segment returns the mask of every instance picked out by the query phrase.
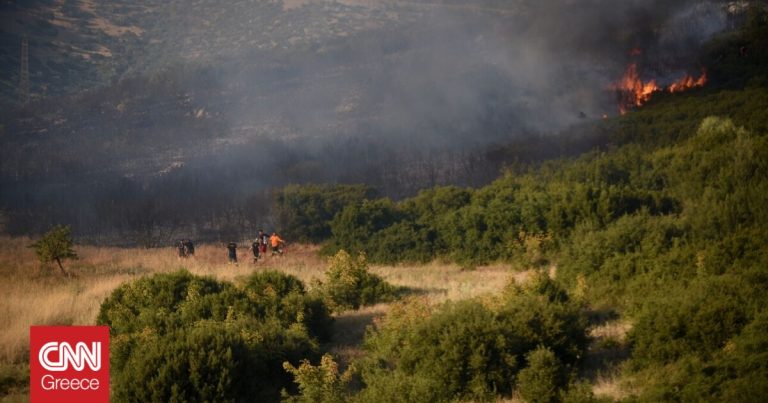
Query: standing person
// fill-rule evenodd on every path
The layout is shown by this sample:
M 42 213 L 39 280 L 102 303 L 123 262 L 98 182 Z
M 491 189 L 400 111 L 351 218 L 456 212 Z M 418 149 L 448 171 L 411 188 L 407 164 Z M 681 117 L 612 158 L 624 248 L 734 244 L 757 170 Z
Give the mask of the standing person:
M 250 248 L 253 254 L 253 263 L 256 264 L 260 256 L 261 238 L 260 236 L 255 239 Z
M 259 241 L 260 241 L 259 249 L 260 255 L 266 257 L 267 249 L 268 244 L 269 246 L 269 238 L 270 238 L 264 231 L 260 229 L 258 232 Z
M 227 244 L 228 256 L 228 260 L 230 264 L 234 264 L 237 265 L 237 244 L 234 242 L 230 242 Z
M 285 243 L 283 239 L 279 237 L 279 235 L 275 232 L 273 232 L 270 238 L 269 237 L 271 247 L 272 255 L 281 255 L 283 254 L 282 247 Z
M 193 242 L 189 239 L 188 239 L 184 242 L 184 246 L 185 254 L 188 257 L 193 257 L 195 252 Z
M 178 252 L 178 256 L 180 259 L 186 257 L 185 248 L 185 244 L 183 239 L 181 240 L 180 240 L 177 246 Z

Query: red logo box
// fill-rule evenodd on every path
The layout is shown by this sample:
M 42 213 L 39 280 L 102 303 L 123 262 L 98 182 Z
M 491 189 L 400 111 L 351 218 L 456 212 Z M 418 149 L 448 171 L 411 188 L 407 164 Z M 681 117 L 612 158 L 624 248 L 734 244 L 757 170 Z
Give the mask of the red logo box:
M 97 403 L 109 402 L 109 326 L 31 326 L 30 331 L 30 399 L 31 403 L 46 402 L 74 402 Z

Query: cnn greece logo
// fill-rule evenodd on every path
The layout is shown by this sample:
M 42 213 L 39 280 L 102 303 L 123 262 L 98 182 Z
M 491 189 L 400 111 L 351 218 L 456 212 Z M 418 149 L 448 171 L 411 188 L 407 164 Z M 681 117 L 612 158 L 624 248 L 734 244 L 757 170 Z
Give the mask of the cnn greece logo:
M 109 328 L 105 326 L 56 326 L 52 327 L 40 326 L 32 326 L 30 330 L 30 402 L 109 402 Z
M 68 342 L 49 342 L 42 346 L 39 355 L 39 361 L 43 368 L 49 371 L 66 371 L 71 363 L 76 371 L 82 371 L 87 363 L 93 372 L 101 370 L 101 342 L 93 342 L 90 349 L 82 342 L 77 343 L 74 349 Z M 58 352 L 58 360 L 52 361 L 49 356 L 51 352 Z

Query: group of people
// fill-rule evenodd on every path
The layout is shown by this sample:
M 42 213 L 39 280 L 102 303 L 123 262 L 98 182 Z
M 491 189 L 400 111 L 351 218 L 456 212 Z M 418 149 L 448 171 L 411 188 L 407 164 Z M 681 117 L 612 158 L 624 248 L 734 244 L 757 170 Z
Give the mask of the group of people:
M 265 258 L 269 248 L 272 256 L 282 256 L 285 242 L 275 231 L 270 235 L 260 229 L 256 238 L 249 248 L 253 255 L 253 263 L 257 263 L 259 259 Z M 230 242 L 227 244 L 229 264 L 237 264 L 237 248 L 238 246 L 236 242 Z
M 183 239 L 179 241 L 177 246 L 179 258 L 186 258 L 194 256 L 194 246 L 191 240 L 187 239 Z
M 253 254 L 253 263 L 257 263 L 259 259 L 266 258 L 269 249 L 272 256 L 282 256 L 285 242 L 275 231 L 270 235 L 260 229 L 256 238 L 249 248 Z M 178 255 L 180 259 L 194 256 L 194 246 L 191 240 L 187 239 L 181 239 L 177 245 Z M 229 242 L 226 246 L 228 253 L 228 260 L 230 264 L 237 264 L 238 260 L 237 254 L 238 244 L 235 242 Z

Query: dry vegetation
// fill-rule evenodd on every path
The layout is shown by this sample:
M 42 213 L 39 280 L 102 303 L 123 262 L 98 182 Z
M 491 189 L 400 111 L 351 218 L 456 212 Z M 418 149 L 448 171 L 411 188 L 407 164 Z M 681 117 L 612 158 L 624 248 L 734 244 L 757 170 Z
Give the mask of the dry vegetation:
M 80 259 L 64 263 L 74 277 L 65 278 L 52 266 L 41 266 L 30 246 L 32 239 L 0 237 L 0 273 L 5 280 L 0 287 L 3 297 L 0 307 L 0 371 L 18 371 L 26 366 L 29 352 L 29 326 L 34 325 L 88 325 L 94 323 L 101 303 L 111 291 L 124 282 L 149 274 L 186 269 L 193 273 L 233 281 L 256 270 L 275 269 L 296 276 L 310 286 L 314 279 L 322 279 L 326 268 L 325 260 L 317 254 L 315 246 L 291 246 L 283 257 L 270 257 L 253 265 L 250 252 L 245 247 L 238 250 L 239 265 L 227 264 L 226 250 L 223 245 L 198 245 L 195 258 L 179 259 L 173 247 L 152 249 L 75 246 Z M 508 266 L 498 265 L 480 267 L 474 270 L 463 270 L 457 265 L 434 262 L 426 265 L 374 266 L 369 269 L 394 285 L 405 286 L 418 298 L 423 298 L 432 303 L 470 298 L 499 292 L 512 278 L 522 283 L 531 272 L 513 273 Z M 360 347 L 366 328 L 376 319 L 386 314 L 391 304 L 382 303 L 337 315 L 332 346 L 327 346 L 343 366 L 362 354 Z M 606 361 L 616 363 L 623 359 L 621 351 L 629 324 L 610 321 L 592 330 L 593 345 L 590 349 L 597 368 L 606 369 Z M 624 393 L 615 378 L 615 370 L 608 373 L 595 371 L 592 377 L 597 395 L 619 399 Z M 24 399 L 26 391 L 18 389 L 15 396 L 5 396 L 2 400 Z
M 218 245 L 198 245 L 195 258 L 179 259 L 174 248 L 133 249 L 81 246 L 76 247 L 80 260 L 65 262 L 65 266 L 74 274 L 75 278 L 64 278 L 52 267 L 41 267 L 32 249 L 28 248 L 32 239 L 2 237 L 0 241 L 0 272 L 5 280 L 0 287 L 3 298 L 0 304 L 0 361 L 4 364 L 27 362 L 29 326 L 34 325 L 82 325 L 93 324 L 101 303 L 108 294 L 121 283 L 148 274 L 186 269 L 195 274 L 210 275 L 219 279 L 232 280 L 257 270 L 273 268 L 296 276 L 309 285 L 314 278 L 321 279 L 325 269 L 325 261 L 317 255 L 315 246 L 291 246 L 283 257 L 272 257 L 252 265 L 250 252 L 244 248 L 237 250 L 240 262 L 237 266 L 227 264 L 226 249 Z M 380 275 L 393 284 L 405 286 L 435 302 L 451 299 L 462 299 L 500 290 L 509 279 L 509 268 L 502 266 L 483 267 L 473 271 L 463 271 L 459 266 L 434 263 L 422 266 L 372 267 L 371 271 Z M 341 355 L 355 355 L 354 346 L 361 339 L 366 325 L 387 311 L 386 303 L 339 315 L 337 324 L 338 344 L 336 348 Z
M 630 392 L 620 376 L 620 364 L 629 357 L 629 349 L 627 341 L 627 335 L 632 326 L 628 321 L 616 319 L 607 321 L 592 328 L 590 332 L 592 342 L 588 350 L 586 368 L 591 374 L 586 374 L 593 383 L 593 393 L 598 397 L 610 399 L 614 401 L 618 401 L 628 397 Z

